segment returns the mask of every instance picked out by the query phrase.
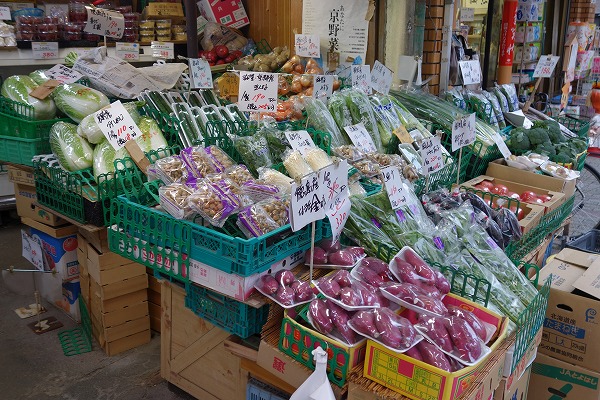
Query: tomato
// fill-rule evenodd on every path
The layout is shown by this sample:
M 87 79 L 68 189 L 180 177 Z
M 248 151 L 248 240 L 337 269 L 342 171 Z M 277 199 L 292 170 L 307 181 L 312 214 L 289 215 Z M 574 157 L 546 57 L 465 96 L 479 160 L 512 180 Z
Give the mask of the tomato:
M 491 191 L 494 186 L 494 184 L 492 182 L 485 180 L 478 184 L 478 186 L 487 187 L 489 192 L 490 191 Z
M 545 202 L 541 199 L 542 198 L 536 197 L 534 201 L 534 202 L 538 204 L 542 204 Z
M 236 51 L 232 51 L 231 54 L 235 56 L 235 58 L 239 58 L 242 57 L 243 54 L 242 51 L 238 50 L 234 50 Z
M 222 59 L 220 59 L 216 61 L 216 65 L 222 65 L 227 63 Z
M 216 62 L 218 58 L 215 49 L 213 49 L 207 52 L 206 53 L 205 57 L 209 63 L 211 62 L 216 63 Z
M 517 200 L 520 200 L 520 196 L 516 193 L 514 192 L 510 192 L 510 191 L 506 193 L 506 196 Z
M 538 198 L 544 203 L 551 200 L 552 198 L 551 196 L 547 195 L 539 195 Z
M 491 190 L 491 192 L 496 194 L 504 196 L 505 195 L 508 193 L 508 189 L 505 185 L 499 184 L 497 185 L 495 185 Z
M 224 61 L 227 63 L 231 63 L 235 61 L 236 59 L 235 55 L 231 54 L 228 55 L 228 56 L 224 58 Z
M 226 58 L 229 54 L 229 50 L 226 46 L 222 45 L 218 45 L 213 49 L 215 50 L 218 57 L 222 59 Z
M 63 249 L 66 251 L 71 251 L 76 250 L 78 246 L 78 242 L 76 238 L 72 237 L 73 238 L 67 238 L 63 243 Z
M 490 188 L 484 185 L 478 184 L 479 185 L 475 185 L 474 188 L 483 192 L 490 192 Z
M 198 56 L 200 58 L 204 58 L 206 57 L 206 53 L 208 52 L 201 50 L 203 51 L 199 51 Z
M 517 206 L 515 205 L 513 205 L 508 208 L 516 215 L 516 216 L 518 220 L 520 220 L 524 218 L 524 212 L 522 208 L 519 208 L 518 212 L 517 210 Z
M 530 191 L 526 191 L 521 194 L 521 200 L 525 202 L 536 202 L 537 196 L 534 192 Z

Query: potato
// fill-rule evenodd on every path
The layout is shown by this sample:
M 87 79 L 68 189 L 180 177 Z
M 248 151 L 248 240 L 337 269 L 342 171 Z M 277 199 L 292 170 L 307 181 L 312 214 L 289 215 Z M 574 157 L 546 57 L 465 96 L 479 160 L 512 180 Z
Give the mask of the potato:
M 413 266 L 402 259 L 396 258 L 395 261 L 395 269 L 398 276 L 402 282 L 406 283 L 410 283 L 416 285 L 420 285 L 422 281 L 418 274 L 415 271 Z
M 363 310 L 359 311 L 351 318 L 351 322 L 354 328 L 364 335 L 374 338 L 378 338 L 379 334 L 376 328 L 375 323 L 374 315 L 372 311 Z
M 340 290 L 339 296 L 339 300 L 346 305 L 351 306 L 360 306 L 362 303 L 362 298 L 359 293 L 358 293 L 351 287 L 345 287 Z
M 417 348 L 422 356 L 423 362 L 429 364 L 446 371 L 450 372 L 452 369 L 449 361 L 447 356 L 439 349 L 436 346 L 425 340 L 423 340 L 417 344 Z
M 340 286 L 341 287 L 347 287 L 352 285 L 352 282 L 350 273 L 346 270 L 337 270 L 332 276 L 331 274 L 331 278 L 335 280 Z
M 348 266 L 352 266 L 356 261 L 356 259 L 352 253 L 348 251 L 344 250 L 340 250 L 335 252 L 328 254 L 328 262 L 333 265 Z
M 310 303 L 309 308 L 309 313 L 313 322 L 313 326 L 320 332 L 326 334 L 330 333 L 334 328 L 328 308 L 324 300 L 319 299 L 315 299 Z
M 278 271 L 275 276 L 276 281 L 281 285 L 284 286 L 288 286 L 292 284 L 296 279 L 294 275 L 291 271 L 287 270 L 281 270 L 283 271 Z
M 279 285 L 277 281 L 273 276 L 269 275 L 265 275 L 260 278 L 259 286 L 264 293 L 268 294 L 272 294 L 276 293 L 279 288 Z
M 300 282 L 296 287 L 294 290 L 296 303 L 297 302 L 303 302 L 309 300 L 313 297 L 314 294 L 310 285 L 308 282 Z
M 442 293 L 440 294 L 445 294 L 449 293 L 451 289 L 451 285 L 447 279 L 440 271 L 434 270 L 435 275 L 436 279 L 435 284 L 436 288 Z
M 319 246 L 315 246 L 314 248 L 314 252 L 313 263 L 319 265 L 327 264 L 328 262 L 328 258 L 325 250 Z M 311 249 L 310 249 L 306 251 L 304 261 L 306 265 L 310 264 L 311 254 L 312 254 Z
M 475 314 L 470 311 L 462 309 L 453 305 L 447 307 L 450 315 L 454 315 L 466 321 L 481 340 L 485 341 L 487 337 L 487 332 L 483 324 Z
M 363 257 L 365 255 L 365 251 L 363 247 L 355 246 L 349 246 L 351 247 L 346 247 L 344 250 L 351 253 L 356 259 Z
M 455 349 L 459 352 L 461 359 L 470 362 L 474 362 L 480 358 L 482 352 L 481 343 L 478 337 L 466 321 L 454 315 L 452 315 L 445 318 L 445 324 Z
M 372 270 L 379 275 L 386 274 L 389 270 L 389 265 L 383 261 L 374 257 L 366 257 L 361 261 L 361 265 L 366 267 Z
M 343 339 L 348 343 L 353 344 L 357 342 L 357 336 L 355 332 L 348 326 L 348 322 L 350 318 L 350 316 L 348 312 L 334 303 L 330 301 L 326 302 L 335 328 Z

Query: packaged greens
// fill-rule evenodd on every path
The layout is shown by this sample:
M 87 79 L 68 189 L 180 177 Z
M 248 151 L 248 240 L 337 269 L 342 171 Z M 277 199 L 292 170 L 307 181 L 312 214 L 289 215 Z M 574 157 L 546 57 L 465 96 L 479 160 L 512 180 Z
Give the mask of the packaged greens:
M 504 94 L 500 89 L 499 87 L 495 87 L 491 89 L 490 88 L 490 93 L 496 97 L 500 106 L 500 110 L 503 112 L 508 112 L 510 111 L 509 102 L 507 98 Z
M 305 109 L 307 113 L 308 123 L 311 127 L 320 131 L 329 133 L 331 136 L 331 146 L 337 146 L 343 145 L 349 143 L 338 127 L 333 117 L 323 102 L 319 99 L 309 97 L 305 97 L 304 101 Z
M 466 110 L 467 106 L 465 99 L 463 95 L 460 90 L 456 88 L 452 88 L 444 93 L 444 98 L 448 101 L 452 103 L 457 107 L 461 109 Z
M 467 90 L 466 94 L 468 98 L 470 103 L 475 110 L 478 111 L 478 115 L 482 116 L 482 119 L 487 122 L 492 126 L 497 129 L 499 129 L 497 118 L 491 103 L 483 93 L 478 91 Z
M 382 152 L 383 150 L 382 142 L 377 125 L 377 121 L 373 112 L 371 104 L 367 95 L 359 89 L 346 89 L 346 103 L 351 115 L 353 125 L 362 123 L 372 139 L 377 151 Z M 338 146 L 333 141 L 332 140 L 332 145 Z
M 266 139 L 269 146 L 270 152 L 274 161 L 276 160 L 279 161 L 283 159 L 283 155 L 286 150 L 290 148 L 287 138 L 284 132 L 278 129 L 276 124 L 273 124 L 273 126 L 263 126 L 260 131 L 260 132 Z
M 497 97 L 494 94 L 487 91 L 482 91 L 483 96 L 490 102 L 491 106 L 496 117 L 497 122 L 500 129 L 504 129 L 506 127 L 506 123 L 504 117 L 500 104 Z
M 508 101 L 508 106 L 510 111 L 519 111 L 519 104 L 517 92 L 514 84 L 510 84 L 504 84 L 500 85 L 500 90 L 505 96 Z
M 352 125 L 352 117 L 348 108 L 346 104 L 345 94 L 336 90 L 329 99 L 328 104 L 328 108 L 337 126 L 344 137 L 347 136 L 345 132 L 344 127 Z M 345 141 L 349 144 L 349 138 Z
M 385 105 L 377 95 L 370 96 L 370 101 L 373 109 L 380 139 L 381 139 L 382 146 L 385 150 L 389 146 L 392 139 L 392 134 L 393 130 L 397 128 L 394 124 L 390 119 L 388 110 L 386 110 L 387 104 Z M 388 106 L 391 110 L 391 101 Z M 394 111 L 394 116 L 397 120 L 397 116 Z
M 253 174 L 257 173 L 258 168 L 263 167 L 269 167 L 274 164 L 271 156 L 267 139 L 259 133 L 258 133 L 253 136 L 239 137 L 233 137 L 234 148 L 237 150 L 245 164 Z

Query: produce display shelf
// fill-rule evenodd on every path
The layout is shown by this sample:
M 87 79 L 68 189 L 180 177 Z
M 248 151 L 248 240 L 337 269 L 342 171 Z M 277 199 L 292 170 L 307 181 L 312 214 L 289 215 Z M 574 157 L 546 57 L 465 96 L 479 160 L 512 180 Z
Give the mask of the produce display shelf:
M 256 308 L 232 299 L 224 295 L 215 292 L 208 289 L 191 283 L 186 283 L 186 296 L 185 303 L 187 307 L 200 317 L 221 328 L 244 339 L 260 332 L 267 319 L 269 312 L 269 304 Z

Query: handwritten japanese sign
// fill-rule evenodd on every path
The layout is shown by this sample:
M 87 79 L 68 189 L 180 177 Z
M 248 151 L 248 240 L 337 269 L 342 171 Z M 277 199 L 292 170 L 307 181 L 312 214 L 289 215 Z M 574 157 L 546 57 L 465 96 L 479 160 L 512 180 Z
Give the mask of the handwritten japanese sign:
M 61 64 L 58 64 L 53 67 L 45 72 L 45 74 L 48 78 L 56 80 L 61 83 L 73 83 L 77 81 L 82 78 L 82 74 L 67 67 Z
M 239 86 L 239 82 L 240 80 L 238 75 L 230 72 L 226 72 L 219 78 L 215 81 L 217 85 L 220 96 L 227 98 L 231 96 L 238 96 Z
M 87 14 L 87 19 L 84 28 L 84 32 L 85 32 L 118 39 L 123 36 L 125 26 L 123 14 L 117 12 L 104 9 L 86 6 Z
M 371 94 L 371 74 L 370 69 L 368 65 L 351 65 L 351 77 L 352 87 L 359 89 L 363 91 L 367 94 Z
M 22 256 L 33 264 L 38 270 L 43 271 L 44 269 L 44 259 L 42 247 L 38 237 L 34 237 L 30 236 L 23 230 L 21 230 L 22 236 Z
M 325 192 L 326 210 L 326 214 L 331 226 L 333 235 L 333 241 L 336 242 L 339 238 L 347 220 L 350 212 L 351 203 L 349 198 L 348 183 L 348 162 L 345 160 L 337 164 L 333 164 L 322 169 L 319 174 L 323 183 L 323 187 Z
M 347 133 L 353 144 L 357 147 L 362 151 L 367 152 L 372 152 L 377 151 L 376 147 L 371 137 L 366 129 L 362 123 L 345 127 L 343 128 Z
M 504 158 L 509 158 L 512 154 L 510 150 L 508 148 L 502 137 L 499 133 L 496 133 L 493 137 L 493 139 L 495 143 L 498 147 Z
M 481 82 L 481 69 L 480 65 L 479 60 L 471 60 L 467 61 L 459 61 L 459 65 L 461 70 L 464 85 L 476 84 Z
M 559 56 L 542 56 L 538 62 L 534 71 L 533 76 L 535 78 L 539 77 L 544 78 L 550 78 L 560 58 Z
M 11 20 L 11 11 L 9 7 L 2 6 L 1 8 L 0 6 L 0 20 Z
M 315 148 L 315 144 L 310 136 L 306 130 L 302 130 L 300 131 L 285 131 L 285 135 L 292 149 L 299 151 L 304 157 L 307 151 L 312 148 Z
M 189 66 L 191 82 L 191 88 L 204 89 L 209 89 L 213 88 L 212 74 L 209 63 L 205 59 L 191 58 L 189 60 Z
M 292 184 L 291 189 L 290 219 L 292 230 L 297 231 L 301 229 L 305 226 L 310 223 L 324 218 L 326 205 L 325 194 L 317 173 L 313 173 L 306 176 L 298 183 L 295 180 Z
M 166 42 L 152 41 L 151 44 L 152 55 L 154 58 L 171 59 L 175 59 L 174 47 L 174 43 L 170 42 Z
M 429 175 L 436 172 L 444 167 L 441 141 L 438 136 L 433 136 L 428 138 L 424 138 L 421 142 L 420 154 L 423 162 L 422 171 L 423 175 Z
M 331 75 L 314 75 L 313 93 L 313 97 L 318 98 L 323 98 L 327 99 L 332 95 L 333 91 L 333 85 L 334 77 Z
M 385 188 L 393 210 L 395 210 L 401 207 L 407 203 L 407 199 L 404 186 L 402 180 L 402 176 L 397 166 L 389 166 L 382 169 L 382 174 Z
M 383 64 L 377 60 L 374 64 L 371 73 L 371 85 L 372 89 L 380 93 L 384 94 L 388 94 L 392 84 L 393 72 Z
M 476 122 L 475 113 L 469 115 L 461 117 L 453 122 L 452 129 L 452 150 L 453 152 L 463 147 L 471 144 L 475 141 L 476 137 Z
M 318 35 L 295 34 L 295 50 L 297 56 L 304 57 L 320 58 L 320 39 Z
M 276 73 L 256 72 L 245 72 L 240 72 L 239 96 L 238 105 L 241 111 L 260 112 L 272 112 L 276 111 L 277 103 L 278 78 Z
M 132 140 L 143 135 L 142 133 L 120 101 L 116 101 L 106 108 L 99 111 L 94 114 L 95 121 L 104 135 L 116 151 L 123 147 L 127 141 Z
M 32 42 L 32 49 L 33 59 L 54 59 L 58 58 L 58 42 Z
M 116 56 L 124 60 L 139 60 L 139 43 L 117 42 L 116 45 Z
M 467 22 L 474 21 L 474 16 L 475 16 L 474 12 L 474 8 L 461 8 L 460 14 L 460 18 L 461 22 Z

